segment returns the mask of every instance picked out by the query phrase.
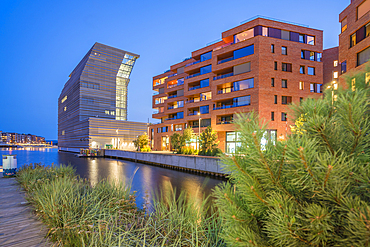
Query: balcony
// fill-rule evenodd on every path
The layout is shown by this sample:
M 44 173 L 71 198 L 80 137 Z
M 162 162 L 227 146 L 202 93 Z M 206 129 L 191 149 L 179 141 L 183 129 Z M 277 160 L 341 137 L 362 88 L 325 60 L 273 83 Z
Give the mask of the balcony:
M 177 74 L 176 72 L 175 74 L 169 75 L 168 74 L 168 78 L 178 75 Z
M 189 66 L 202 62 L 200 61 L 201 60 L 190 63 L 186 65 L 185 66 L 185 67 L 189 67 Z
M 230 61 L 234 60 L 234 57 L 231 57 L 218 61 L 218 64 L 220 64 Z
M 168 85 L 168 88 L 171 88 L 182 85 L 185 83 L 183 82 L 178 82 L 178 83 L 170 85 Z
M 230 124 L 234 123 L 233 122 L 233 120 L 229 120 L 231 121 L 222 121 L 216 122 L 216 125 Z
M 234 90 L 234 88 L 230 88 L 232 87 L 228 88 L 225 88 L 217 91 L 217 94 L 223 94 L 232 92 L 237 91 L 239 90 Z
M 174 117 L 165 119 L 166 120 L 170 120 L 183 119 L 183 117 Z
M 191 112 L 187 115 L 190 116 L 198 115 L 198 111 L 193 111 L 195 112 Z
M 225 109 L 237 107 L 243 106 L 247 106 L 251 104 L 250 103 L 246 103 L 244 104 L 235 104 L 227 105 L 223 105 L 219 107 L 214 107 L 213 110 Z
M 199 86 L 201 85 L 197 86 L 191 87 L 190 86 L 189 91 L 195 90 L 203 87 Z
M 167 97 L 169 98 L 167 99 L 175 98 L 179 96 L 177 95 L 172 95 Z
M 188 79 L 201 75 L 200 71 L 199 73 L 193 74 L 186 77 L 184 78 L 187 79 Z
M 217 80 L 229 77 L 234 75 L 232 71 L 231 73 L 229 73 L 217 76 L 214 77 L 213 80 Z

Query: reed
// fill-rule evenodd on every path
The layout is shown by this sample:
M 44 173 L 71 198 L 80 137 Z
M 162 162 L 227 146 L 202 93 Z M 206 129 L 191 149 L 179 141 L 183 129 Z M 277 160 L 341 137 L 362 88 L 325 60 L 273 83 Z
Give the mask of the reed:
M 72 167 L 63 165 L 47 167 L 37 164 L 22 167 L 18 172 L 17 180 L 27 192 L 27 199 L 34 207 L 36 213 L 40 218 L 50 229 L 48 235 L 59 246 L 224 246 L 223 241 L 218 237 L 221 230 L 221 223 L 218 219 L 217 211 L 210 205 L 210 198 L 204 198 L 198 202 L 194 197 L 189 197 L 183 192 L 176 195 L 175 189 L 166 194 L 157 193 L 153 202 L 147 202 L 142 209 L 137 208 L 135 194 L 131 193 L 129 184 L 118 183 L 102 180 L 93 186 L 86 180 L 79 178 Z

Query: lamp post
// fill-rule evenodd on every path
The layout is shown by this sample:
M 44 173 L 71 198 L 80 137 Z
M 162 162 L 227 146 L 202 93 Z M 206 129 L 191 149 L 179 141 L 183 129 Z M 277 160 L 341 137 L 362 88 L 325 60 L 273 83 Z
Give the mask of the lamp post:
M 116 149 L 118 149 L 118 131 L 120 130 L 116 129 L 117 137 Z
M 200 147 L 200 122 L 201 120 L 200 113 L 199 111 L 197 115 L 199 116 L 198 132 L 199 144 L 199 148 L 197 147 L 199 151 Z M 197 145 L 198 147 L 198 144 Z

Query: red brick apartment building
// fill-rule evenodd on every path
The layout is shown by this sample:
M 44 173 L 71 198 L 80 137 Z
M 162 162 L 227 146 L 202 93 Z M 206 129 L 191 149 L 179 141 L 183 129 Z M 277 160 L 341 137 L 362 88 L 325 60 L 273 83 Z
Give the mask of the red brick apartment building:
M 318 97 L 322 96 L 323 72 L 322 54 L 323 50 L 323 31 L 298 25 L 258 17 L 222 33 L 222 40 L 195 51 L 190 58 L 171 66 L 169 70 L 162 74 L 153 77 L 153 118 L 158 119 L 161 123 L 150 126 L 150 137 L 153 150 L 170 150 L 169 137 L 175 132 L 180 132 L 190 125 L 198 135 L 200 122 L 200 132 L 210 125 L 217 131 L 219 140 L 219 148 L 228 153 L 233 152 L 238 144 L 238 137 L 232 122 L 236 113 L 247 113 L 253 111 L 257 112 L 261 119 L 269 121 L 268 128 L 268 137 L 275 139 L 284 139 L 292 124 L 288 114 L 288 104 L 293 102 L 298 103 L 304 98 L 311 97 Z
M 331 77 L 335 79 L 337 78 L 337 70 L 340 76 L 341 75 L 347 72 L 352 72 L 360 70 L 364 68 L 366 63 L 370 58 L 370 38 L 367 37 L 370 35 L 370 0 L 351 0 L 351 3 L 339 15 L 339 21 L 341 24 L 341 32 L 339 36 L 339 47 L 335 47 L 330 49 L 324 50 L 324 83 L 328 82 L 327 80 Z M 326 69 L 331 67 L 331 64 L 339 64 L 335 69 Z

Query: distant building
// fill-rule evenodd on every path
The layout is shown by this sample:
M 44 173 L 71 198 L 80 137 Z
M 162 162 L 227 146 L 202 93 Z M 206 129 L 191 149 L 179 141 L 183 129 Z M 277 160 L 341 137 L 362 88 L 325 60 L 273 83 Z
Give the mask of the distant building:
M 355 72 L 364 69 L 366 65 L 365 65 L 370 58 L 370 33 L 370 0 L 351 0 L 351 2 L 339 15 L 339 21 L 341 24 L 341 32 L 339 35 L 339 46 L 329 49 L 324 50 L 324 83 L 327 83 L 331 81 L 336 81 L 341 78 L 342 75 L 348 72 Z M 367 76 L 367 80 L 370 80 L 370 74 L 365 76 Z M 355 84 L 355 78 L 352 83 Z
M 5 144 L 45 144 L 45 138 L 43 137 L 30 134 L 18 133 L 14 133 L 4 132 L 0 131 L 0 143 Z
M 127 121 L 127 93 L 130 75 L 136 60 L 139 55 L 98 43 L 95 43 L 69 76 L 70 78 L 64 86 L 58 100 L 58 145 L 60 150 L 76 151 L 80 148 L 96 147 L 105 148 L 134 149 L 133 140 L 144 132 L 147 132 L 147 124 L 143 123 Z

